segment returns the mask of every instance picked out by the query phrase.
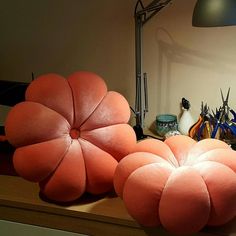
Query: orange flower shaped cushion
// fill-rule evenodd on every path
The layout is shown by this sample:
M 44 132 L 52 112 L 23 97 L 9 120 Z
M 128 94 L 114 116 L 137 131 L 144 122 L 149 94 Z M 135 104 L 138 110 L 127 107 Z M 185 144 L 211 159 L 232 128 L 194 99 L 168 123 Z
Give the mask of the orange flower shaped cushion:
M 207 225 L 216 226 L 224 224 L 236 216 L 236 152 L 231 149 L 226 143 L 215 139 L 207 139 L 197 142 L 186 136 L 171 136 L 163 142 L 157 140 L 149 139 L 139 142 L 136 147 L 136 152 L 128 155 L 119 163 L 116 169 L 114 177 L 114 184 L 116 192 L 124 201 L 126 207 L 131 216 L 135 219 L 142 225 L 149 227 L 161 225 L 169 231 L 180 235 L 197 232 Z
M 78 198 L 86 191 L 93 194 L 99 194 L 109 191 L 113 186 L 113 175 L 118 162 L 133 149 L 136 143 L 136 139 L 134 131 L 127 123 L 130 116 L 130 111 L 128 103 L 123 96 L 116 92 L 108 91 L 105 82 L 98 76 L 89 72 L 76 72 L 67 79 L 55 74 L 50 74 L 39 77 L 30 84 L 26 92 L 26 101 L 17 104 L 9 113 L 7 117 L 5 126 L 7 138 L 11 144 L 17 148 L 14 154 L 13 160 L 14 166 L 18 174 L 29 181 L 39 182 L 42 193 L 51 200 L 65 202 L 74 200 Z

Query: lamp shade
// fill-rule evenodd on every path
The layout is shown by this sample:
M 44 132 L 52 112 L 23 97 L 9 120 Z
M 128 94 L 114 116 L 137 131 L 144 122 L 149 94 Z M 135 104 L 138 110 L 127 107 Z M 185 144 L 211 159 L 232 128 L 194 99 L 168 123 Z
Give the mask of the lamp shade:
M 208 27 L 225 26 L 236 25 L 236 1 L 234 0 L 198 0 L 195 6 L 193 14 L 192 23 L 193 26 L 202 27 Z

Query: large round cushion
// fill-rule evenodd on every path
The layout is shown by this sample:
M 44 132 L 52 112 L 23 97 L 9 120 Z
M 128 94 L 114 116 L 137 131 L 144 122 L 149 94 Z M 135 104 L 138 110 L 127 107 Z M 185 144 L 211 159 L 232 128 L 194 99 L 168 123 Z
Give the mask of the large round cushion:
M 128 155 L 119 163 L 116 169 L 114 177 L 114 184 L 117 194 L 122 198 L 129 213 L 142 225 L 150 227 L 161 225 L 169 231 L 178 234 L 193 233 L 199 231 L 206 225 L 215 226 L 224 224 L 236 216 L 236 152 L 231 149 L 226 143 L 215 139 L 207 139 L 197 142 L 186 136 L 179 135 L 168 138 L 163 142 L 151 139 L 139 142 L 135 148 L 136 152 Z
M 128 103 L 123 96 L 116 92 L 108 91 L 105 83 L 98 75 L 88 72 L 76 72 L 66 79 L 56 74 L 48 74 L 39 77 L 30 84 L 26 92 L 26 101 L 17 104 L 8 114 L 5 125 L 7 140 L 16 147 L 13 159 L 15 169 L 20 176 L 30 181 L 39 182 L 42 193 L 48 198 L 52 200 L 65 202 L 74 200 L 78 198 L 86 191 L 93 194 L 100 194 L 108 191 L 113 188 L 113 175 L 118 162 L 132 150 L 136 142 L 135 134 L 133 130 L 127 123 L 130 116 L 130 111 Z

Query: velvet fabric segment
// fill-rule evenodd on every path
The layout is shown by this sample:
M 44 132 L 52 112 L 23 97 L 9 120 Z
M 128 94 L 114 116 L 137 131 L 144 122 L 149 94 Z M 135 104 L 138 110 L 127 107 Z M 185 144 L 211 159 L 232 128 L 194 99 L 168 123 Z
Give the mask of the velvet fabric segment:
M 113 175 L 118 162 L 133 150 L 136 141 L 136 137 L 134 131 L 127 123 L 130 117 L 130 112 L 129 105 L 125 98 L 119 93 L 112 91 L 107 91 L 107 87 L 103 79 L 94 73 L 81 71 L 74 73 L 66 79 L 59 75 L 55 74 L 49 74 L 40 76 L 31 83 L 27 89 L 24 102 L 17 104 L 8 114 L 5 125 L 6 135 L 10 143 L 16 147 L 13 159 L 15 169 L 20 176 L 30 181 L 39 182 L 41 192 L 49 199 L 62 202 L 72 201 L 78 198 L 86 191 L 93 194 L 100 194 L 108 191 L 113 188 Z
M 180 235 L 193 233 L 197 232 L 207 225 L 214 226 L 222 225 L 233 219 L 236 215 L 236 152 L 231 149 L 225 142 L 214 139 L 207 139 L 197 142 L 187 136 L 177 135 L 169 138 L 162 142 L 157 140 L 149 139 L 137 143 L 134 153 L 128 155 L 120 161 L 116 169 L 114 177 L 114 184 L 117 194 L 122 198 L 129 213 L 135 219 L 142 225 L 149 227 L 153 227 L 161 225 L 169 231 Z

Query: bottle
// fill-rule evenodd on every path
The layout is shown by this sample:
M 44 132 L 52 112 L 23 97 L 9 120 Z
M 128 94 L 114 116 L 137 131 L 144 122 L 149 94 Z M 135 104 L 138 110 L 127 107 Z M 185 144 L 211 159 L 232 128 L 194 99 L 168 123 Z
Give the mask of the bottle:
M 195 122 L 190 111 L 190 104 L 188 100 L 184 98 L 182 98 L 182 111 L 183 111 L 179 121 L 178 128 L 181 134 L 186 135 L 188 135 L 189 130 Z

